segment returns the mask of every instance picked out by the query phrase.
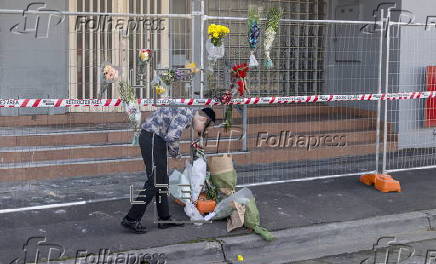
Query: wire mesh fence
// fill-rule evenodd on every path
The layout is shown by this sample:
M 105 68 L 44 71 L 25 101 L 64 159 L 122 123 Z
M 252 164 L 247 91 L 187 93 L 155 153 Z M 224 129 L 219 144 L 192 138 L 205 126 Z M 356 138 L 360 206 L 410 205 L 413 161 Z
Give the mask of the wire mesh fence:
M 432 167 L 436 165 L 435 152 L 436 132 L 434 128 L 434 115 L 435 107 L 433 98 L 427 99 L 406 100 L 387 102 L 387 117 L 393 128 L 386 136 L 390 147 L 395 141 L 398 147 L 386 152 L 386 169 L 391 172 L 407 169 Z M 434 59 L 436 52 L 434 45 L 436 41 L 434 29 L 423 24 L 413 25 L 403 25 L 391 25 L 389 53 L 388 88 L 390 92 L 420 92 L 433 91 L 435 87 L 434 72 Z
M 153 83 L 160 72 L 184 67 L 188 62 L 195 62 L 200 70 L 192 80 L 176 82 L 169 86 L 168 96 L 172 98 L 211 98 L 221 95 L 230 85 L 230 67 L 248 61 L 250 54 L 247 32 L 247 6 L 241 1 L 208 1 L 203 14 L 201 8 L 192 8 L 189 1 L 166 6 L 162 3 L 129 0 L 121 6 L 109 1 L 77 1 L 70 7 L 63 30 L 57 30 L 53 38 L 68 44 L 53 50 L 49 39 L 26 38 L 29 45 L 25 50 L 13 46 L 27 36 L 10 36 L 11 45 L 0 47 L 0 55 L 7 61 L 2 85 L 13 92 L 2 92 L 1 98 L 72 98 L 69 108 L 0 108 L 0 174 L 5 189 L 27 186 L 28 195 L 42 187 L 52 199 L 89 200 L 128 195 L 128 187 L 118 183 L 126 182 L 142 185 L 144 178 L 144 167 L 139 148 L 130 144 L 133 133 L 122 105 L 73 107 L 87 99 L 119 98 L 120 92 L 118 83 L 109 84 L 107 91 L 101 77 L 103 66 L 109 63 L 119 69 L 120 79 L 129 83 L 135 88 L 137 98 L 154 98 Z M 422 128 L 422 122 L 430 124 L 432 104 L 422 100 L 374 101 L 369 100 L 354 100 L 264 105 L 238 105 L 233 108 L 233 128 L 228 132 L 223 131 L 224 107 L 214 106 L 220 121 L 209 131 L 206 150 L 209 155 L 232 153 L 239 185 L 263 184 L 365 173 L 384 169 L 393 170 L 434 165 L 434 149 L 429 146 L 434 138 L 432 128 Z M 280 5 L 285 11 L 271 53 L 274 69 L 267 69 L 262 65 L 265 58 L 262 32 L 256 56 L 261 65 L 250 70 L 247 80 L 251 97 L 378 94 L 384 92 L 425 91 L 432 68 L 424 69 L 421 64 L 431 58 L 433 34 L 420 32 L 418 26 L 390 27 L 391 31 L 386 39 L 384 28 L 369 32 L 364 29 L 374 21 L 347 21 L 325 20 L 326 7 L 323 1 L 282 1 Z M 215 64 L 213 74 L 208 71 L 207 51 L 204 44 L 207 39 L 207 26 L 213 23 L 229 26 L 231 33 L 224 40 L 225 56 Z M 48 59 L 44 56 L 38 57 L 38 67 L 30 67 L 25 59 L 10 61 L 11 57 L 19 58 L 33 53 L 53 55 Z M 21 20 L 22 13 L 0 10 L 1 18 L 6 24 Z M 182 151 L 188 158 L 193 134 L 187 129 L 182 136 Z M 152 60 L 145 67 L 138 62 L 138 53 L 144 49 L 152 49 Z M 42 91 L 51 79 L 51 92 L 39 94 L 34 91 L 24 91 L 19 87 L 35 85 Z M 142 105 L 142 122 L 156 107 Z M 170 168 L 183 169 L 185 161 L 170 160 Z M 51 75 L 40 78 L 39 72 L 52 69 Z M 129 25 L 120 30 L 115 21 Z M 59 192 L 52 193 L 52 186 L 58 186 Z M 15 73 L 24 69 L 20 80 Z M 31 205 L 39 204 L 42 199 L 31 201 Z M 268 2 L 263 9 L 277 5 Z M 249 1 L 260 6 L 263 1 Z M 23 195 L 23 205 L 30 203 Z M 77 198 L 78 189 L 83 191 Z M 417 52 L 418 47 L 426 52 Z M 422 136 L 422 141 L 413 140 Z M 106 189 L 116 186 L 111 192 Z

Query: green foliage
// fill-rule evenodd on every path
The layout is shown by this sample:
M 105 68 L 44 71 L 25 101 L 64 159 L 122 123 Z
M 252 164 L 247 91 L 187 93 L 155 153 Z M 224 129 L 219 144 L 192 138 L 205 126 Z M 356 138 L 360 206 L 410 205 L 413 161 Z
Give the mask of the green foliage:
M 217 191 L 215 186 L 211 183 L 210 179 L 206 179 L 206 195 L 207 199 L 212 200 L 217 200 Z
M 120 82 L 119 84 L 120 94 L 122 101 L 127 102 L 132 102 L 136 100 L 136 96 L 134 88 L 128 83 L 126 82 Z
M 278 31 L 279 27 L 280 20 L 283 14 L 283 9 L 281 8 L 273 7 L 269 9 L 267 15 L 267 20 L 266 27 L 267 29 L 270 28 L 274 30 L 276 32 Z
M 259 24 L 260 19 L 259 8 L 258 6 L 251 5 L 248 10 L 248 25 L 250 29 L 252 25 L 254 23 Z

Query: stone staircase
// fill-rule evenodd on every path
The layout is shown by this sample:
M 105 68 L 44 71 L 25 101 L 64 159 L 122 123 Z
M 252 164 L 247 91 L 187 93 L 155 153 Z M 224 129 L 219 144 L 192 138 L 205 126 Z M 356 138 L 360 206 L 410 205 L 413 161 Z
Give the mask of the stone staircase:
M 145 171 L 139 148 L 129 144 L 133 133 L 128 127 L 127 116 L 123 113 L 68 113 L 61 115 L 45 115 L 10 117 L 0 117 L 0 181 L 22 181 L 117 174 L 122 173 L 136 173 Z M 361 157 L 367 155 L 374 155 L 376 148 L 376 116 L 372 112 L 351 108 L 333 107 L 318 103 L 314 104 L 248 107 L 248 125 L 247 144 L 248 152 L 242 152 L 242 140 L 216 144 L 212 139 L 231 137 L 236 138 L 241 136 L 242 117 L 234 110 L 234 130 L 230 133 L 225 133 L 222 128 L 210 129 L 206 151 L 212 153 L 234 151 L 239 153 L 233 157 L 236 167 L 242 168 L 246 171 L 259 165 L 266 167 L 280 164 L 318 162 L 329 159 Z M 309 147 L 305 144 L 285 146 L 290 139 L 283 134 L 286 132 L 294 136 L 294 142 L 298 139 L 297 135 L 313 143 L 316 139 L 322 145 Z M 396 149 L 396 139 L 390 131 L 388 150 L 392 151 Z M 170 159 L 170 168 L 182 168 L 185 161 Z M 335 136 L 343 139 L 339 146 L 333 146 L 330 139 Z M 189 154 L 189 144 L 181 144 L 182 152 Z M 191 134 L 187 130 L 183 135 L 181 140 L 189 141 Z M 223 111 L 221 107 L 216 107 L 217 114 L 221 117 Z M 144 112 L 143 119 L 150 113 Z M 390 123 L 387 128 L 391 130 Z

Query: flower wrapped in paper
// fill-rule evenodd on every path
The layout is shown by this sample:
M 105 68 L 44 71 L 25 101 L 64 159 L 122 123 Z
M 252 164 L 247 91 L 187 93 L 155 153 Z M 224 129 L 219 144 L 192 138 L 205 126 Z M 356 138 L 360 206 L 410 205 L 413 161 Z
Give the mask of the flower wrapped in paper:
M 237 90 L 240 96 L 244 96 L 245 92 L 249 90 L 248 89 L 246 82 L 247 73 L 249 70 L 247 63 L 241 63 L 243 64 L 235 65 L 232 68 L 232 76 L 235 81 L 236 79 L 237 89 Z
M 264 42 L 265 56 L 265 60 L 264 65 L 267 69 L 271 69 L 273 67 L 273 63 L 271 59 L 270 54 L 273 44 L 274 41 L 279 28 L 280 19 L 281 19 L 283 12 L 284 11 L 280 8 L 274 7 L 269 9 L 267 16 L 267 21 L 266 25 Z
M 132 86 L 125 82 L 120 82 L 120 94 L 123 104 L 125 110 L 128 115 L 130 126 L 134 130 L 134 135 L 132 141 L 132 145 L 139 145 L 139 139 L 141 120 L 141 113 L 138 102 L 135 95 L 135 91 Z
M 260 21 L 260 8 L 256 6 L 250 5 L 248 11 L 248 38 L 250 49 L 249 67 L 257 67 L 259 64 L 255 56 L 255 53 L 260 35 L 260 29 L 259 25 Z
M 100 74 L 100 80 L 102 87 L 98 96 L 98 98 L 102 98 L 103 95 L 111 85 L 111 84 L 116 82 L 120 79 L 121 72 L 120 68 L 112 65 L 112 64 L 108 62 L 104 62 L 101 67 Z
M 150 61 L 152 57 L 152 51 L 149 49 L 140 49 L 138 53 L 137 60 L 138 70 L 140 73 L 144 73 L 145 71 L 145 67 Z
M 223 43 L 223 38 L 230 33 L 230 29 L 228 27 L 221 25 L 211 24 L 208 28 L 208 34 L 209 38 L 206 44 L 206 49 L 208 53 L 208 59 L 210 63 L 209 68 L 209 70 L 213 71 L 213 66 L 211 65 L 215 64 L 216 60 L 221 58 L 224 57 L 225 51 L 225 49 Z

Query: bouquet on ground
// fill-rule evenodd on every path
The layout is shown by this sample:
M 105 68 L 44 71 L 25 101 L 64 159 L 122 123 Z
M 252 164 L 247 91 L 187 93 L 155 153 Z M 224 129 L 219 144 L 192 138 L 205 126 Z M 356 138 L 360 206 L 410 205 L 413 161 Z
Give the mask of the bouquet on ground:
M 255 6 L 250 6 L 248 10 L 248 38 L 250 49 L 249 67 L 257 67 L 259 64 L 257 60 L 256 61 L 255 53 L 260 35 L 260 29 L 259 25 L 260 19 L 260 14 L 259 7 Z
M 123 104 L 125 110 L 128 115 L 129 120 L 131 128 L 134 130 L 134 135 L 132 141 L 132 145 L 139 145 L 139 139 L 141 120 L 141 112 L 139 106 L 138 101 L 135 95 L 135 90 L 131 85 L 126 82 L 120 82 L 120 94 Z
M 283 12 L 284 11 L 280 8 L 274 7 L 268 10 L 267 19 L 265 33 L 264 47 L 265 51 L 265 56 L 266 56 L 264 65 L 267 69 L 271 69 L 273 67 L 273 63 L 270 57 L 270 52 L 272 48 L 274 40 L 279 28 L 280 19 L 281 19 Z
M 221 58 L 224 57 L 225 51 L 225 49 L 223 43 L 223 38 L 229 34 L 230 30 L 227 26 L 212 24 L 208 26 L 208 37 L 209 35 L 208 41 L 206 44 L 206 48 L 208 52 L 208 59 L 210 63 L 210 70 L 213 71 L 212 64 L 215 64 L 216 60 Z
M 112 83 L 114 83 L 119 80 L 120 73 L 120 69 L 117 67 L 107 62 L 106 62 L 102 64 L 101 73 L 100 77 L 102 86 L 103 86 L 98 96 L 98 98 L 102 98 L 103 93 L 105 93 Z

